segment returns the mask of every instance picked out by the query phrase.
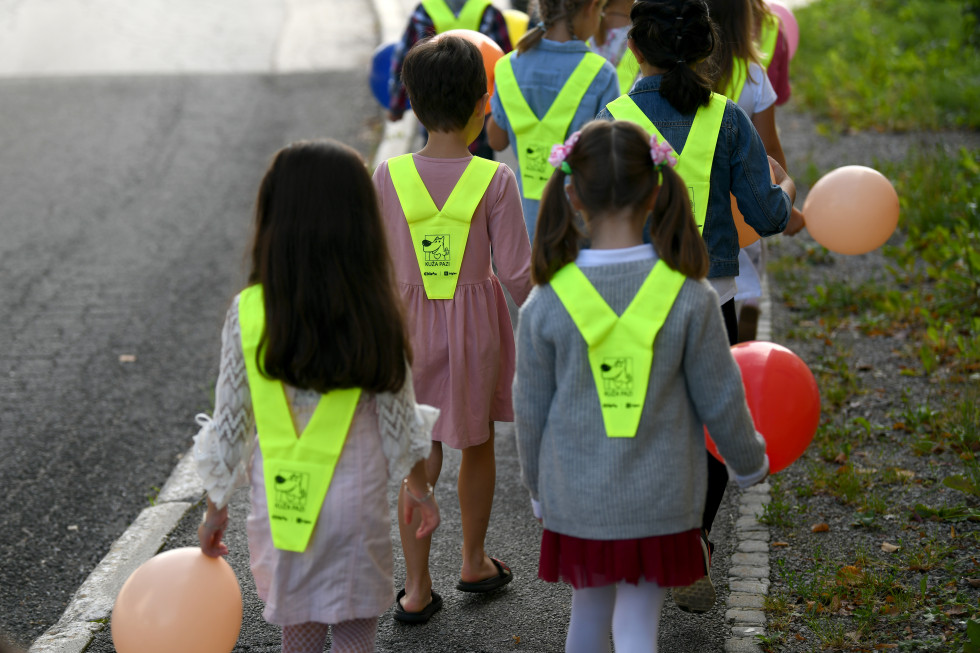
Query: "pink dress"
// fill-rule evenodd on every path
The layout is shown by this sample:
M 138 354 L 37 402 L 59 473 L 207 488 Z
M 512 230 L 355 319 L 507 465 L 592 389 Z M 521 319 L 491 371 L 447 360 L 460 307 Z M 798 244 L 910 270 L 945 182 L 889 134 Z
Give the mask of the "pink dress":
M 487 442 L 491 421 L 514 421 L 511 388 L 515 367 L 515 348 L 513 331 L 501 280 L 519 306 L 530 292 L 530 247 L 514 173 L 505 165 L 500 165 L 473 216 L 454 297 L 448 301 L 427 299 L 408 226 L 388 171 L 387 161 L 376 169 L 373 180 L 377 189 L 397 281 L 404 302 L 414 358 L 412 368 L 417 401 L 442 410 L 431 437 L 459 450 Z M 441 159 L 413 155 L 415 164 L 436 206 L 442 208 L 471 158 Z M 491 251 L 500 277 L 493 275 Z

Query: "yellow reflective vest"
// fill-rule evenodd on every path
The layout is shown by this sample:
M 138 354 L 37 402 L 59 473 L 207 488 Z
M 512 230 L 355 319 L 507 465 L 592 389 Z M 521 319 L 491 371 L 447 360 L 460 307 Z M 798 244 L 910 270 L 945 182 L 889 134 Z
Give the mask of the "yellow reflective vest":
M 639 64 L 635 56 L 628 47 L 624 52 L 616 68 L 621 92 L 623 94 L 627 94 L 632 88 L 640 71 Z
M 437 208 L 417 170 L 412 153 L 389 159 L 388 166 L 393 185 L 407 220 L 427 299 L 450 299 L 454 296 L 472 218 L 499 166 L 497 162 L 477 157 L 471 159 L 442 209 Z
M 458 16 L 454 14 L 445 0 L 422 0 L 421 5 L 432 20 L 437 34 L 456 29 L 464 29 L 479 31 L 482 18 L 485 11 L 491 4 L 491 0 L 467 0 Z
M 713 93 L 707 106 L 699 106 L 682 153 L 677 155 L 677 164 L 675 169 L 688 187 L 692 210 L 699 232 L 702 234 L 706 218 L 713 158 L 727 101 L 725 97 L 717 93 Z M 652 122 L 629 96 L 623 95 L 606 106 L 613 118 L 637 123 L 649 133 L 657 135 L 659 139 L 666 140 Z
M 539 200 L 543 193 L 544 187 L 554 170 L 548 162 L 552 146 L 564 142 L 578 107 L 591 84 L 605 63 L 605 59 L 599 55 L 589 52 L 585 54 L 566 82 L 543 118 L 539 120 L 528 104 L 517 82 L 511 62 L 516 50 L 500 59 L 495 66 L 496 91 L 515 135 L 522 185 L 522 193 L 525 198 Z
M 766 15 L 762 25 L 758 44 L 761 55 L 761 64 L 764 69 L 768 69 L 775 52 L 776 45 L 780 23 L 778 17 L 771 15 Z
M 256 356 L 260 340 L 265 329 L 265 314 L 262 286 L 253 285 L 240 292 L 238 308 L 242 345 L 263 465 L 265 487 L 273 545 L 278 549 L 297 552 L 306 550 L 348 433 L 361 392 L 360 388 L 334 390 L 322 396 L 307 426 L 299 436 L 295 429 L 282 382 L 265 376 L 258 368 Z
M 647 393 L 652 366 L 654 341 L 678 295 L 686 277 L 659 259 L 622 316 L 617 316 L 575 263 L 566 264 L 551 278 L 550 285 L 568 312 L 588 346 L 588 358 L 592 370 L 607 436 L 612 437 L 635 437 Z

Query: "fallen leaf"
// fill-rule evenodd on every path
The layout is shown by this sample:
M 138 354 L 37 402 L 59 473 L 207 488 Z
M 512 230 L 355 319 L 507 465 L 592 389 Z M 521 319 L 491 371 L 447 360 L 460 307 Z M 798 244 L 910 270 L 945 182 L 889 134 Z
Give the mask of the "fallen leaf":
M 864 573 L 857 567 L 850 564 L 839 569 L 837 573 L 837 577 L 838 583 L 842 585 L 853 586 L 857 585 L 863 582 L 864 578 Z
M 888 605 L 883 607 L 879 610 L 879 614 L 884 615 L 891 615 L 898 614 L 899 610 L 898 606 L 892 605 Z
M 909 479 L 913 478 L 917 475 L 914 471 L 896 468 L 895 469 L 896 475 L 902 478 L 909 478 Z
M 521 637 L 518 635 L 513 635 L 512 637 L 514 641 L 515 644 L 519 644 L 521 640 Z
M 121 354 L 118 359 L 120 363 L 132 363 L 136 361 L 136 356 L 132 354 Z
M 827 523 L 820 523 L 812 525 L 811 529 L 813 533 L 827 532 L 831 529 Z
M 882 542 L 881 547 L 881 551 L 888 553 L 893 553 L 899 550 L 900 548 L 899 546 L 886 542 Z
M 970 613 L 970 609 L 964 606 L 957 605 L 944 612 L 946 615 L 950 617 L 962 616 Z
M 841 452 L 834 458 L 834 462 L 841 465 L 846 463 L 848 458 L 845 453 Z
M 72 531 L 78 531 L 79 529 L 79 527 L 78 526 L 73 524 L 74 525 L 71 525 L 67 526 L 67 530 Z
M 969 578 L 968 577 L 967 582 L 971 587 L 976 588 L 980 588 L 980 578 Z
M 771 546 L 776 547 L 788 547 L 790 543 L 781 541 L 775 541 L 777 542 L 772 542 Z

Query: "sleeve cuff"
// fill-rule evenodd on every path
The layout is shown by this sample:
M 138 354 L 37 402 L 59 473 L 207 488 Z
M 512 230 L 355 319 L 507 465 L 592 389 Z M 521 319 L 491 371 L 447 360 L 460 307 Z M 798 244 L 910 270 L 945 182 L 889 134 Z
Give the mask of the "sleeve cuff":
M 749 474 L 743 475 L 739 475 L 729 466 L 729 475 L 734 478 L 739 487 L 743 489 L 761 482 L 769 475 L 769 457 L 765 455 L 762 465 L 755 471 Z

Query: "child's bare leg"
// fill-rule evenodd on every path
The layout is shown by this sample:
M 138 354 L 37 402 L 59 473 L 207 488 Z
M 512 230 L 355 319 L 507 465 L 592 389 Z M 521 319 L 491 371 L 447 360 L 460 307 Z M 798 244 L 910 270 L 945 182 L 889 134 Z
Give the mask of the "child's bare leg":
M 429 569 L 429 554 L 431 543 L 431 536 L 419 539 L 415 536 L 421 517 L 421 512 L 417 511 L 411 524 L 405 524 L 401 516 L 403 512 L 404 491 L 400 491 L 398 498 L 399 531 L 406 565 L 405 595 L 400 602 L 406 612 L 418 612 L 424 609 L 431 599 L 432 584 Z M 441 442 L 433 442 L 430 455 L 426 462 L 426 470 L 429 483 L 434 487 L 441 472 L 443 455 Z
M 485 552 L 484 547 L 485 538 L 489 523 L 495 484 L 494 425 L 491 421 L 489 438 L 485 443 L 463 449 L 458 481 L 458 493 L 460 506 L 463 536 L 463 556 L 461 580 L 468 582 L 475 582 L 496 576 L 498 571 Z

